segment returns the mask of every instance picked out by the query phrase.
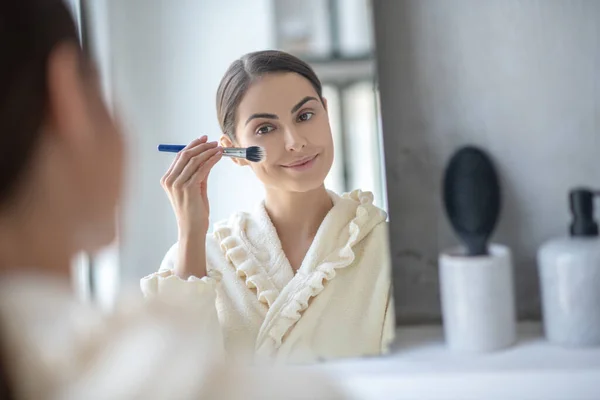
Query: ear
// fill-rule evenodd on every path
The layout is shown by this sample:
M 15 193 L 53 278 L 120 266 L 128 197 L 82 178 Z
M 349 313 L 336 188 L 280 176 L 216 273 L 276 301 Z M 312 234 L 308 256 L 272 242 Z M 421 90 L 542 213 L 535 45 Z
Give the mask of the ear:
M 53 50 L 49 57 L 47 74 L 49 102 L 49 122 L 53 128 L 54 133 L 60 135 L 62 139 L 72 143 L 80 142 L 85 139 L 86 118 L 88 114 L 86 107 L 85 85 L 83 80 L 80 56 L 78 49 L 74 44 L 66 43 L 58 46 Z
M 224 148 L 229 148 L 236 147 L 230 138 L 225 134 L 222 134 L 219 140 L 219 145 Z M 236 164 L 240 166 L 245 166 L 249 164 L 248 160 L 237 158 L 233 158 L 232 156 L 231 160 Z

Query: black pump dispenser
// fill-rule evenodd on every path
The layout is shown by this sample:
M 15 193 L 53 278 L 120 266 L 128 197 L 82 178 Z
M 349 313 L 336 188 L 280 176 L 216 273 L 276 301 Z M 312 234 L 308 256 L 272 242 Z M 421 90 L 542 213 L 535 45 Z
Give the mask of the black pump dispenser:
M 586 188 L 578 188 L 570 191 L 569 198 L 570 207 L 573 218 L 570 228 L 570 234 L 574 237 L 599 237 L 599 229 L 598 224 L 594 218 L 594 196 L 600 196 L 600 192 L 591 190 Z

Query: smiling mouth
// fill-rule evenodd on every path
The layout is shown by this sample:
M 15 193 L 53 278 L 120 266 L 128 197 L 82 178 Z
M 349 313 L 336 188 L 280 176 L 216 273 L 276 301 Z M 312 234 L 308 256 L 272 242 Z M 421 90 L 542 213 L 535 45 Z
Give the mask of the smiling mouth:
M 297 161 L 287 165 L 283 165 L 284 168 L 299 168 L 304 167 L 310 164 L 318 155 L 319 154 L 303 158 Z

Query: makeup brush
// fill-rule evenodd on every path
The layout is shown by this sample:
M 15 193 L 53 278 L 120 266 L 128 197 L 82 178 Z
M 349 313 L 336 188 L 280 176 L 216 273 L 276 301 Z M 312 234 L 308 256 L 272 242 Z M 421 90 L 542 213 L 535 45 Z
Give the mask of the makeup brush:
M 499 180 L 496 170 L 489 156 L 481 149 L 471 146 L 462 148 L 453 155 L 446 169 L 443 185 L 443 197 L 447 215 L 454 229 L 466 247 L 468 256 L 480 256 L 488 254 L 488 241 L 494 230 L 501 210 L 501 192 Z
M 223 156 L 234 158 L 240 158 L 245 159 L 251 162 L 260 162 L 264 160 L 266 154 L 263 148 L 258 146 L 253 146 L 246 148 L 223 148 Z M 185 145 L 180 145 L 160 144 L 157 151 L 162 152 L 178 153 L 186 147 Z

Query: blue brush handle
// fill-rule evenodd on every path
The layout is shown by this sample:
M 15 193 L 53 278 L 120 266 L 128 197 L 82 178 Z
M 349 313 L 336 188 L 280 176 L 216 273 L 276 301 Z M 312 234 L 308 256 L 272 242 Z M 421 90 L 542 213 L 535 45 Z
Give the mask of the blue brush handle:
M 158 147 L 158 151 L 160 152 L 164 152 L 177 153 L 184 149 L 187 146 L 183 145 L 177 145 L 163 144 L 159 144 Z

